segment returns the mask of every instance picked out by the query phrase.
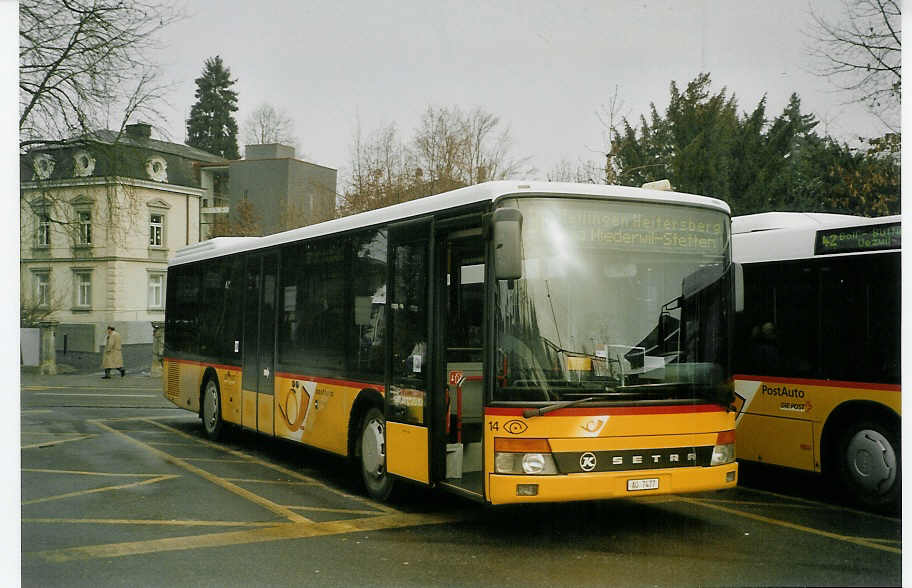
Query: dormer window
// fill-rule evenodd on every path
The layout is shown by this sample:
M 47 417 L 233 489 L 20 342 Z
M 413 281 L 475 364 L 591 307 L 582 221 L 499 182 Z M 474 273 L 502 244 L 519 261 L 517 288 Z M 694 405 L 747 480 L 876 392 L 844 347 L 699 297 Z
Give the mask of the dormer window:
M 154 181 L 163 182 L 167 182 L 167 162 L 161 156 L 153 156 L 146 160 L 145 168 L 148 177 Z
M 40 153 L 33 156 L 32 161 L 35 179 L 49 179 L 53 171 L 56 163 L 54 159 L 50 154 L 44 153 Z
M 95 159 L 86 150 L 79 150 L 74 155 L 74 176 L 79 177 L 86 177 L 93 174 L 95 166 Z

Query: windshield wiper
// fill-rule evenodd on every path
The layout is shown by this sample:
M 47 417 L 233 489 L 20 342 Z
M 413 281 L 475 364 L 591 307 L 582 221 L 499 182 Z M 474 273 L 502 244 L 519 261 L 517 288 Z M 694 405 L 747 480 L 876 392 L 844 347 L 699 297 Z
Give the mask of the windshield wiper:
M 560 402 L 536 409 L 527 409 L 523 411 L 523 417 L 528 419 L 537 416 L 541 416 L 553 411 L 578 405 L 596 399 L 595 395 L 583 398 Z

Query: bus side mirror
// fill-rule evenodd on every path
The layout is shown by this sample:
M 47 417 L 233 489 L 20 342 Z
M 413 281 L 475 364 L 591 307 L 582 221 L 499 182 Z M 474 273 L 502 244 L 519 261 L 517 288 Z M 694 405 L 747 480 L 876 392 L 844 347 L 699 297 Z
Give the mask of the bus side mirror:
M 518 209 L 502 208 L 494 211 L 492 219 L 493 231 L 494 263 L 495 277 L 499 280 L 512 280 L 522 278 L 521 234 L 522 230 L 522 215 Z
M 741 264 L 737 263 L 732 263 L 733 278 L 734 284 L 734 294 L 735 312 L 738 313 L 744 311 L 744 287 L 743 268 Z

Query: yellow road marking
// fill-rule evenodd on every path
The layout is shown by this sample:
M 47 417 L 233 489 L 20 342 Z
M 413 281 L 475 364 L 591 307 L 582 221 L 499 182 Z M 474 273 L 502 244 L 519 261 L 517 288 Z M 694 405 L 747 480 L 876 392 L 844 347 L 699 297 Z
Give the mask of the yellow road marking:
M 29 391 L 57 390 L 76 389 L 98 389 L 94 386 L 89 385 L 73 386 L 53 386 L 30 385 L 22 387 L 22 390 Z M 109 390 L 137 390 L 158 392 L 161 388 L 153 387 L 116 386 L 105 386 L 104 389 Z
M 197 445 L 193 443 L 183 442 L 153 441 L 151 441 L 147 444 L 157 446 L 169 446 L 192 447 L 196 447 Z
M 282 507 L 269 500 L 250 492 L 215 475 L 191 464 L 186 460 L 169 454 L 148 444 L 124 434 L 100 421 L 88 421 L 102 428 L 121 436 L 126 439 L 159 455 L 164 459 L 197 475 L 228 491 L 238 495 L 294 522 L 310 522 L 310 520 L 291 510 Z
M 836 507 L 820 503 L 814 503 L 788 504 L 764 501 L 746 501 L 734 499 L 718 499 L 700 498 L 699 500 L 716 503 L 724 503 L 749 506 L 760 506 L 782 508 L 798 508 L 803 509 L 814 508 L 830 510 Z
M 358 514 L 380 516 L 382 513 L 374 511 L 359 509 L 349 509 L 333 508 L 308 506 L 286 505 L 286 508 L 298 510 L 303 510 L 317 512 L 337 513 L 344 514 Z
M 86 435 L 82 435 L 73 438 L 48 441 L 26 445 L 21 445 L 20 449 L 40 448 L 49 447 L 69 442 L 83 440 L 98 436 L 94 434 L 88 434 Z
M 52 410 L 44 409 L 27 409 L 21 411 L 21 414 L 31 414 L 48 413 L 52 413 L 53 411 Z
M 893 553 L 902 554 L 902 549 L 881 545 L 866 539 L 842 535 L 764 516 L 746 512 L 697 499 L 683 496 L 677 496 L 680 501 L 705 507 L 765 523 L 779 526 L 811 534 L 818 535 L 837 540 Z
M 68 548 L 32 553 L 45 561 L 56 563 L 85 559 L 120 557 L 133 555 L 256 543 L 380 530 L 416 526 L 458 522 L 467 518 L 465 514 L 398 514 L 343 521 L 335 521 L 320 523 L 302 523 L 273 526 L 251 530 L 227 532 L 201 535 Z
M 211 448 L 218 449 L 227 453 L 281 473 L 287 476 L 303 481 L 310 482 L 336 495 L 352 500 L 367 504 L 372 508 L 391 514 L 398 513 L 396 509 L 361 496 L 356 496 L 337 490 L 314 478 L 309 477 L 279 465 L 265 461 L 218 444 L 188 434 L 150 418 L 146 418 L 145 421 L 162 429 Z
M 62 392 L 58 393 L 52 392 L 35 392 L 35 396 L 62 396 L 85 397 L 119 397 L 142 398 L 151 398 L 157 396 L 150 394 L 122 394 L 100 393 L 76 393 Z
M 880 543 L 885 543 L 896 544 L 898 545 L 902 543 L 901 539 L 872 538 L 870 537 L 856 537 L 858 539 Z
M 231 482 L 248 483 L 271 484 L 299 486 L 307 486 L 318 485 L 318 483 L 313 481 L 300 481 L 278 480 L 267 480 L 225 477 L 224 479 Z
M 184 457 L 180 459 L 183 459 L 187 461 L 200 462 L 227 463 L 250 463 L 250 460 L 244 459 L 213 458 L 204 458 L 188 457 Z
M 277 526 L 276 522 L 213 521 L 195 520 L 183 520 L 115 519 L 91 518 L 85 519 L 63 518 L 21 518 L 22 523 L 45 524 L 89 524 L 137 525 L 168 526 L 176 526 L 180 527 L 189 526 L 239 527 L 258 527 Z M 286 524 L 294 524 L 292 523 L 280 523 L 277 525 Z
M 52 436 L 57 435 L 82 435 L 83 433 L 75 431 L 69 432 L 52 432 L 30 431 L 20 431 L 20 435 L 48 435 Z
M 156 483 L 162 481 L 179 477 L 176 475 L 164 475 L 153 478 L 126 484 L 109 486 L 74 492 L 25 501 L 20 504 L 27 505 L 80 496 L 96 493 L 122 489 Z
M 785 495 L 769 491 L 738 486 L 740 490 L 746 491 L 758 494 L 762 494 L 793 501 L 801 502 L 809 505 L 850 512 L 869 517 L 878 518 L 897 522 L 898 518 L 849 508 L 839 505 L 833 505 L 799 497 Z
M 21 472 L 61 474 L 84 475 L 94 476 L 117 477 L 156 477 L 165 476 L 169 474 L 129 473 L 95 472 L 88 471 L 68 470 L 45 469 L 31 468 L 22 468 Z

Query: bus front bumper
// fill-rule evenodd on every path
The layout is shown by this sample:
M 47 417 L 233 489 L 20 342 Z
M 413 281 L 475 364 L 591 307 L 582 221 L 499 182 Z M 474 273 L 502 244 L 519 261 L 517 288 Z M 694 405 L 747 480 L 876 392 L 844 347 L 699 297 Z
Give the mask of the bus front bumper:
M 529 502 L 554 502 L 619 498 L 632 498 L 650 495 L 678 494 L 717 490 L 735 487 L 737 483 L 737 462 L 720 466 L 645 470 L 618 472 L 586 473 L 544 476 L 504 475 L 490 474 L 490 500 L 492 504 L 524 503 Z

